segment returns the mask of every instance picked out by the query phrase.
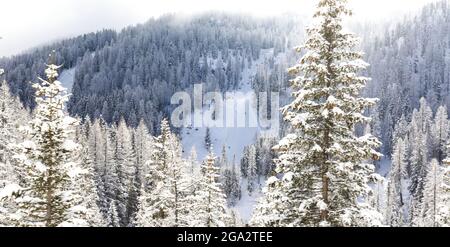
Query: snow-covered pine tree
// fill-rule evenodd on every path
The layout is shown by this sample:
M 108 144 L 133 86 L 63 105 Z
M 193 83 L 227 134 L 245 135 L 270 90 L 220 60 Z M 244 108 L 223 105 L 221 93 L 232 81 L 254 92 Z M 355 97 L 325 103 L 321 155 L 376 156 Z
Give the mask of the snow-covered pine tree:
M 8 115 L 6 111 L 10 109 L 4 101 L 4 99 L 10 98 L 10 94 L 8 86 L 6 85 L 6 81 L 0 81 L 0 101 L 1 99 L 0 106 L 0 143 L 0 188 L 3 188 L 9 181 L 8 177 L 9 177 L 10 166 L 7 163 L 7 146 L 10 141 L 10 133 L 11 129 L 5 124 L 8 122 Z M 4 74 L 4 70 L 0 68 L 0 78 Z
M 92 162 L 95 183 L 97 190 L 96 189 L 99 199 L 98 203 L 101 213 L 103 214 L 103 218 L 106 218 L 109 207 L 108 201 L 106 196 L 105 187 L 105 180 L 104 180 L 106 172 L 106 152 L 107 146 L 104 145 L 109 143 L 106 142 L 106 130 L 104 121 L 100 118 L 94 121 L 89 128 L 88 141 L 88 158 L 90 162 Z
M 168 136 L 166 144 L 165 144 L 168 151 L 168 159 L 164 170 L 162 170 L 163 175 L 162 186 L 159 192 L 160 209 L 166 207 L 164 210 L 167 212 L 167 217 L 164 224 L 166 226 L 185 226 L 189 224 L 190 220 L 187 216 L 188 211 L 185 209 L 190 205 L 186 205 L 187 201 L 186 196 L 189 192 L 189 188 L 187 186 L 189 185 L 188 174 L 186 173 L 189 168 L 189 162 L 182 159 L 182 150 L 181 145 L 177 137 L 171 132 L 167 122 L 163 122 L 165 134 L 164 135 Z
M 243 178 L 247 178 L 248 174 L 249 160 L 249 146 L 248 146 L 244 148 L 243 155 L 240 162 L 240 171 L 241 175 Z
M 141 120 L 138 126 L 132 133 L 133 150 L 135 154 L 135 159 L 136 165 L 135 174 L 132 183 L 134 185 L 130 187 L 129 192 L 129 198 L 127 206 L 128 218 L 129 224 L 133 225 L 136 221 L 136 215 L 139 210 L 139 199 L 141 191 L 142 186 L 142 182 L 146 180 L 143 177 L 145 166 L 145 162 L 147 162 L 150 158 L 152 143 L 152 137 L 149 133 L 149 131 L 143 120 Z
M 169 215 L 168 203 L 164 202 L 161 196 L 167 189 L 166 183 L 168 179 L 167 174 L 168 167 L 173 158 L 172 154 L 172 150 L 170 150 L 171 143 L 174 137 L 170 130 L 169 124 L 167 120 L 163 119 L 160 126 L 161 134 L 154 139 L 153 143 L 152 152 L 149 160 L 147 161 L 143 170 L 143 178 L 144 180 L 142 184 L 141 195 L 139 199 L 139 208 L 136 217 L 136 225 L 150 227 L 166 226 Z
M 382 130 L 381 123 L 382 125 L 382 120 L 380 119 L 379 104 L 375 105 L 377 106 L 374 106 L 370 112 L 371 112 L 372 121 L 370 122 L 371 126 L 372 135 L 376 136 L 377 137 L 381 137 L 382 135 Z M 381 150 L 383 147 L 380 146 L 378 149 Z
M 142 175 L 144 171 L 142 170 L 145 166 L 145 163 L 150 159 L 152 143 L 153 140 L 147 127 L 144 121 L 142 120 L 141 119 L 137 128 L 133 133 L 134 137 L 133 140 L 133 144 L 136 155 L 136 159 L 138 171 L 140 175 L 140 179 L 142 182 L 143 178 Z
M 231 168 L 227 167 L 224 171 L 222 180 L 223 190 L 225 194 L 227 199 L 228 205 L 235 205 L 237 202 L 241 197 L 241 192 L 239 179 L 238 175 L 236 171 L 236 166 L 235 164 L 231 164 Z
M 16 205 L 6 197 L 10 196 L 13 191 L 14 193 L 14 188 L 17 188 L 18 178 L 15 173 L 11 149 L 9 148 L 12 143 L 16 143 L 21 140 L 22 134 L 18 130 L 18 126 L 28 121 L 29 115 L 20 102 L 18 98 L 12 96 L 8 85 L 6 81 L 2 81 L 1 77 L 4 70 L 0 70 L 0 222 L 0 226 L 9 226 L 13 223 L 8 219 L 10 215 L 14 214 L 17 209 Z
M 73 202 L 74 206 L 68 209 L 69 220 L 65 222 L 63 226 L 92 227 L 102 227 L 107 225 L 106 221 L 105 221 L 98 205 L 99 199 L 96 187 L 94 181 L 94 173 L 92 167 L 89 166 L 89 163 L 81 163 L 81 170 L 77 171 L 78 175 L 71 182 L 73 190 L 76 192 L 73 197 Z
M 205 139 L 204 138 L 205 147 L 208 151 L 211 148 L 212 144 L 211 137 L 210 128 L 206 128 Z
M 416 115 L 418 121 L 416 123 L 419 129 L 423 132 L 429 131 L 430 127 L 432 126 L 433 116 L 433 112 L 430 106 L 425 98 L 421 98 L 420 101 L 420 105 L 419 109 L 416 113 L 417 117 Z
M 137 210 L 138 203 L 137 202 L 138 193 L 140 185 L 135 182 L 138 181 L 137 172 L 136 154 L 132 144 L 132 130 L 130 130 L 126 124 L 125 120 L 122 117 L 117 127 L 116 142 L 115 144 L 116 148 L 116 161 L 118 166 L 120 186 L 123 190 L 118 195 L 121 202 L 120 206 L 124 208 L 118 208 L 120 218 L 123 226 L 129 225 Z
M 407 135 L 409 131 L 409 124 L 406 120 L 405 116 L 403 115 L 402 115 L 396 125 L 393 134 L 393 141 L 397 140 L 400 138 L 405 138 Z
M 73 201 L 74 206 L 68 210 L 70 217 L 70 221 L 65 222 L 66 226 L 74 226 L 97 227 L 107 226 L 98 204 L 100 201 L 96 184 L 93 157 L 90 153 L 89 138 L 90 129 L 92 125 L 90 119 L 88 118 L 77 128 L 76 135 L 76 142 L 81 144 L 80 160 L 79 171 L 75 172 L 79 175 L 74 177 L 71 182 L 71 186 L 76 193 L 74 194 Z
M 450 205 L 449 202 L 449 172 L 447 160 L 443 161 L 446 165 L 442 167 L 436 159 L 432 159 L 425 181 L 423 201 L 421 205 L 421 215 L 420 219 L 416 220 L 417 225 L 425 227 L 442 227 L 449 226 Z
M 117 132 L 114 126 L 109 127 L 105 125 L 102 126 L 104 132 L 103 149 L 103 158 L 104 172 L 102 175 L 103 184 L 104 186 L 105 200 L 108 210 L 106 214 L 107 220 L 112 219 L 112 222 L 107 222 L 108 225 L 116 227 L 122 225 L 117 225 L 116 216 L 119 220 L 119 223 L 122 224 L 123 222 L 121 217 L 125 206 L 122 199 L 121 193 L 126 190 L 122 186 L 120 175 L 121 173 L 119 163 L 117 162 L 116 141 L 116 134 Z M 109 211 L 110 209 L 114 209 L 114 211 Z M 114 217 L 110 217 L 111 214 Z
M 17 130 L 19 124 L 21 119 L 19 115 L 27 115 L 25 110 L 21 106 L 20 102 L 10 94 L 10 90 L 8 85 L 6 81 L 0 81 L 0 189 L 13 180 L 12 175 L 13 175 L 11 161 L 11 152 L 8 147 L 11 143 L 15 143 L 20 135 Z
M 449 135 L 449 127 L 450 127 L 448 118 L 447 109 L 445 106 L 440 106 L 437 111 L 435 116 L 433 125 L 431 129 L 433 140 L 433 154 L 436 159 L 440 162 L 445 158 L 447 143 Z
M 388 225 L 395 227 L 399 227 L 404 225 L 404 215 L 403 217 L 405 201 L 406 198 L 402 191 L 404 182 L 403 180 L 407 175 L 407 153 L 406 146 L 404 140 L 401 138 L 396 141 L 392 157 L 392 164 L 390 172 L 389 179 L 388 201 L 386 219 Z
M 112 201 L 109 206 L 107 220 L 107 226 L 110 227 L 120 227 L 121 221 L 120 223 L 120 219 L 118 215 L 119 214 L 117 209 L 116 202 L 114 201 Z
M 228 215 L 229 215 L 227 224 L 225 225 L 228 227 L 244 227 L 245 225 L 241 217 L 237 211 L 238 210 L 232 209 L 228 209 Z
M 201 177 L 200 169 L 200 165 L 197 160 L 197 153 L 194 145 L 191 150 L 190 155 L 187 161 L 186 160 L 187 164 L 185 168 L 185 186 L 184 193 L 185 193 L 183 201 L 185 205 L 194 205 L 196 202 L 196 193 L 199 189 L 199 185 Z M 186 221 L 192 218 L 190 216 L 196 213 L 191 211 L 192 206 L 184 206 L 182 209 L 186 225 L 191 225 Z
M 286 188 L 290 188 L 286 185 L 293 181 L 287 181 L 287 177 L 285 175 L 281 180 L 274 176 L 272 176 L 267 180 L 266 185 L 263 189 L 264 196 L 261 197 L 254 210 L 250 222 L 250 226 L 265 227 L 283 227 L 290 226 L 292 221 L 292 217 L 295 217 L 295 212 L 289 207 L 293 206 L 287 195 Z
M 7 169 L 7 165 L 8 167 L 10 162 L 8 152 L 8 146 L 12 141 L 14 137 L 12 132 L 14 128 L 13 123 L 10 118 L 11 114 L 14 110 L 10 102 L 11 97 L 7 83 L 4 81 L 0 81 L 0 188 L 2 188 L 5 184 L 4 180 L 6 179 L 6 174 L 8 174 Z
M 172 138 L 172 135 L 168 121 L 163 119 L 160 126 L 161 134 L 154 139 L 151 157 L 147 162 L 144 171 L 144 179 L 143 186 L 139 200 L 139 209 L 136 218 L 136 224 L 139 226 L 155 227 L 162 226 L 166 226 L 166 220 L 169 216 L 168 210 L 170 210 L 167 205 L 160 196 L 167 188 L 165 185 L 167 178 L 167 174 L 168 164 L 171 162 L 172 158 L 171 150 L 169 150 L 169 144 Z
M 171 209 L 171 213 L 173 216 L 173 222 L 168 226 L 185 226 L 189 225 L 190 221 L 189 214 L 188 208 L 191 206 L 187 197 L 188 193 L 190 192 L 188 187 L 189 183 L 188 176 L 189 174 L 186 173 L 186 167 L 188 167 L 188 161 L 181 159 L 181 152 L 180 152 L 170 164 L 167 185 L 169 193 L 166 193 L 166 198 L 162 199 L 171 203 L 170 207 Z
M 368 66 L 362 59 L 363 54 L 354 50 L 359 41 L 354 35 L 343 31 L 343 17 L 351 14 L 346 0 L 320 0 L 314 17 L 318 24 L 307 30 L 308 37 L 304 46 L 296 49 L 300 52 L 306 50 L 305 54 L 297 65 L 288 71 L 296 76 L 291 82 L 293 91 L 294 101 L 282 109 L 284 117 L 296 131 L 283 139 L 276 148 L 280 154 L 277 164 L 277 172 L 287 178 L 282 180 L 282 185 L 291 204 L 290 216 L 281 216 L 284 225 L 297 226 L 340 226 L 381 225 L 381 215 L 367 204 L 361 202 L 361 198 L 366 198 L 371 190 L 368 184 L 377 177 L 374 172 L 374 166 L 363 161 L 370 159 L 378 159 L 381 155 L 375 150 L 381 143 L 371 135 L 357 137 L 354 132 L 354 125 L 371 121 L 361 113 L 367 108 L 375 105 L 376 100 L 360 97 L 360 93 L 369 79 L 356 74 Z
M 187 164 L 185 168 L 186 180 L 186 185 L 187 195 L 189 196 L 193 196 L 198 188 L 198 184 L 200 175 L 200 166 L 197 160 L 197 152 L 195 146 L 193 146 L 190 153 L 189 157 L 186 162 L 187 162 Z
M 230 220 L 227 210 L 226 203 L 226 197 L 221 188 L 218 182 L 219 176 L 219 168 L 215 166 L 216 157 L 210 152 L 206 158 L 202 166 L 202 173 L 199 185 L 199 189 L 196 193 L 196 199 L 191 208 L 191 212 L 193 215 L 189 226 L 202 227 L 224 227 Z
M 17 97 L 13 97 L 10 92 L 10 89 L 7 82 L 0 79 L 0 188 L 6 185 L 6 181 L 10 181 L 10 177 L 13 173 L 11 163 L 11 151 L 8 147 L 11 143 L 15 143 L 21 138 L 22 134 L 18 130 L 20 125 L 29 120 L 29 115 L 27 110 L 22 105 L 20 101 Z
M 441 203 L 438 206 L 438 215 L 436 220 L 439 226 L 448 227 L 450 227 L 450 158 L 447 158 L 444 162 L 442 184 L 440 185 L 442 193 Z M 450 157 L 448 153 L 446 157 Z
M 258 177 L 257 170 L 257 166 L 256 149 L 255 145 L 251 145 L 249 148 L 248 153 L 248 163 L 247 180 L 248 180 L 247 185 L 247 189 L 251 195 L 252 192 L 253 193 L 256 188 L 257 178 Z
M 227 167 L 229 162 L 228 163 L 227 152 L 226 145 L 223 145 L 222 148 L 221 156 L 218 163 L 219 163 L 219 167 L 221 168 L 225 168 Z
M 442 177 L 441 176 L 441 171 L 439 163 L 436 159 L 433 159 L 428 167 L 428 171 L 424 183 L 423 200 L 420 206 L 421 213 L 420 218 L 415 220 L 418 226 L 432 227 L 436 227 L 437 225 L 438 203 L 439 205 L 441 195 L 440 186 Z
M 421 206 L 423 197 L 424 179 L 426 176 L 429 158 L 429 142 L 430 136 L 429 132 L 431 128 L 432 119 L 432 111 L 425 99 L 423 97 L 420 101 L 420 106 L 419 110 L 414 110 L 412 116 L 410 127 L 409 142 L 410 140 L 410 177 L 411 179 L 409 187 L 410 194 L 409 211 L 409 221 L 413 226 L 418 224 L 417 221 L 420 220 Z
M 376 182 L 373 186 L 373 190 L 372 194 L 369 198 L 370 205 L 374 208 L 376 208 L 378 212 L 382 212 L 384 213 L 384 217 L 386 220 L 388 211 L 387 212 L 385 204 L 386 205 L 387 204 L 386 197 L 387 191 L 386 180 L 381 180 Z
M 242 195 L 240 177 L 235 163 L 233 162 L 231 170 L 231 185 L 230 197 L 237 201 L 240 200 Z
M 259 139 L 257 145 L 257 154 L 256 159 L 257 157 L 258 183 L 260 179 L 260 176 L 266 177 L 267 176 L 273 171 L 274 167 L 273 160 L 275 157 L 275 153 L 272 147 L 276 145 L 277 142 L 275 138 L 259 137 Z
M 73 128 L 77 123 L 75 119 L 68 117 L 64 112 L 64 107 L 68 96 L 64 94 L 65 90 L 57 79 L 59 67 L 50 63 L 45 71 L 48 80 L 40 79 L 42 83 L 37 83 L 32 86 L 36 89 L 36 98 L 37 106 L 35 111 L 34 118 L 24 130 L 29 138 L 16 146 L 16 152 L 14 156 L 22 190 L 17 195 L 15 199 L 19 209 L 15 215 L 15 225 L 54 227 L 62 225 L 72 220 L 67 210 L 75 206 L 74 193 L 70 179 L 77 176 L 76 172 L 79 168 L 72 158 L 79 149 L 79 145 L 70 139 Z
M 148 174 L 145 174 L 146 184 L 149 187 L 142 190 L 142 194 L 139 200 L 140 204 L 137 216 L 137 225 L 142 226 L 184 226 L 188 221 L 183 213 L 186 212 L 185 208 L 185 196 L 187 192 L 187 182 L 185 174 L 187 162 L 181 159 L 181 147 L 177 137 L 171 132 L 169 124 L 167 120 L 163 119 L 161 123 L 161 135 L 155 138 L 152 155 L 148 163 Z

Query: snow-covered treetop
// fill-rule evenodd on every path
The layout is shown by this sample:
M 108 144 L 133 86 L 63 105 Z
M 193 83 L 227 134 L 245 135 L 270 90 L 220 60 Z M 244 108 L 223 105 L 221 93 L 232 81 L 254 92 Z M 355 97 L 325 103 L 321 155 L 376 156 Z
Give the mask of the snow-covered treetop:
M 171 133 L 170 126 L 168 119 L 164 118 L 163 120 L 162 118 L 160 129 L 161 127 L 161 135 L 163 135 L 163 136 L 167 134 Z
M 47 80 L 40 78 L 39 77 L 40 83 L 33 84 L 33 87 L 36 91 L 36 101 L 38 104 L 38 111 L 45 113 L 40 116 L 48 117 L 46 115 L 53 113 L 53 117 L 61 119 L 63 123 L 61 124 L 69 125 L 73 124 L 74 119 L 66 117 L 64 111 L 63 111 L 65 103 L 68 101 L 69 97 L 66 93 L 66 89 L 62 85 L 62 83 L 57 80 L 58 74 L 57 70 L 61 67 L 50 63 L 45 71 L 47 78 Z
M 45 73 L 47 77 L 49 80 L 56 79 L 58 76 L 59 75 L 57 71 L 57 70 L 62 67 L 60 66 L 55 65 L 53 64 L 49 64 L 51 65 L 47 65 L 47 70 L 46 68 Z
M 66 90 L 57 79 L 58 75 L 57 71 L 61 66 L 51 64 L 47 66 L 45 72 L 47 77 L 47 81 L 39 77 L 40 83 L 34 83 L 32 87 L 36 89 L 36 99 L 37 105 L 35 117 L 31 123 L 32 128 L 38 129 L 43 132 L 52 130 L 53 131 L 61 131 L 61 140 L 63 140 L 72 132 L 72 128 L 77 122 L 77 120 L 71 117 L 67 116 L 64 110 L 65 105 L 68 100 L 69 95 L 65 94 Z M 61 142 L 61 148 L 68 152 L 72 152 L 78 148 L 78 145 L 66 140 Z
M 319 4 L 318 2 L 318 7 L 314 17 L 321 16 L 326 16 L 334 19 L 335 18 L 344 15 L 352 15 L 352 11 L 349 9 L 347 7 L 348 0 L 320 0 Z

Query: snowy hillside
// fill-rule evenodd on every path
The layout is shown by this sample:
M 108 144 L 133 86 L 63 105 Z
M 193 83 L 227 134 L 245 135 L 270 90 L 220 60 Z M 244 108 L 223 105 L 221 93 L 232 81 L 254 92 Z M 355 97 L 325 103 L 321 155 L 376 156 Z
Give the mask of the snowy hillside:
M 243 152 L 245 147 L 254 143 L 259 132 L 259 128 L 246 126 L 247 127 L 226 127 L 210 128 L 210 132 L 213 150 L 215 154 L 220 154 L 224 145 L 227 150 L 228 159 L 239 161 L 242 157 Z M 239 112 L 235 112 L 235 119 L 245 118 L 249 120 L 249 115 L 257 116 L 256 101 L 255 103 L 252 97 L 253 90 L 251 86 L 252 80 L 256 72 L 257 68 L 273 55 L 273 49 L 262 50 L 260 58 L 252 63 L 250 67 L 246 66 L 242 73 L 242 78 L 239 84 L 238 91 L 230 92 L 233 96 L 225 100 L 234 102 L 234 106 L 243 105 L 247 105 L 248 109 L 245 113 Z M 205 146 L 206 127 L 195 128 L 190 127 L 182 129 L 181 136 L 184 152 L 187 157 L 194 146 L 196 150 L 200 161 L 204 159 L 208 152 Z M 210 109 L 204 109 L 198 113 L 201 115 L 206 114 Z M 216 118 L 216 122 L 224 122 L 224 118 Z

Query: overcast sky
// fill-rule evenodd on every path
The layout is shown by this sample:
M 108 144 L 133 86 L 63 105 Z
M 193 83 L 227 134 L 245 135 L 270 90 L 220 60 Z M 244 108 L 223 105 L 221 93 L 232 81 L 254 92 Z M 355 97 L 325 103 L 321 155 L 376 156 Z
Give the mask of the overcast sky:
M 9 56 L 41 44 L 56 40 L 106 28 L 120 29 L 126 26 L 144 22 L 151 17 L 157 17 L 165 13 L 180 13 L 189 14 L 202 12 L 210 10 L 217 10 L 229 12 L 241 12 L 259 16 L 277 15 L 288 12 L 310 13 L 316 0 L 192 0 L 6 0 L 0 3 L 0 50 L 0 56 Z M 416 10 L 425 4 L 436 0 L 349 0 L 352 6 L 357 18 L 375 20 Z

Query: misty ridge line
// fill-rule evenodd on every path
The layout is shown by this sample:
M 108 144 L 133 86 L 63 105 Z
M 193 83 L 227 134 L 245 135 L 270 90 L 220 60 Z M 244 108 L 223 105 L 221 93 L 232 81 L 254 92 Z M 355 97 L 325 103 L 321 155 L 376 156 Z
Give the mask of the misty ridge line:
M 210 14 L 222 14 L 238 16 L 265 21 L 279 19 L 284 16 L 293 16 L 309 23 L 312 19 L 309 14 L 315 5 L 307 1 L 303 1 L 297 5 L 304 6 L 299 10 L 294 11 L 290 9 L 280 11 L 278 10 L 271 14 L 252 13 L 252 9 L 239 11 L 219 8 L 212 8 L 189 11 L 184 8 L 177 10 L 166 10 L 156 13 L 141 15 L 139 17 L 129 14 L 128 18 L 131 21 L 117 21 L 117 15 L 100 15 L 102 25 L 97 25 L 90 22 L 85 25 L 80 25 L 80 21 L 68 20 L 61 18 L 60 22 L 66 24 L 61 24 L 61 28 L 54 34 L 49 34 L 50 30 L 48 30 L 44 27 L 41 33 L 46 32 L 43 39 L 34 34 L 32 35 L 26 33 L 32 33 L 25 30 L 20 33 L 16 30 L 10 35 L 2 35 L 9 46 L 4 51 L 0 45 L 0 57 L 10 57 L 23 54 L 58 42 L 62 40 L 69 39 L 104 30 L 112 30 L 120 32 L 129 28 L 144 25 L 151 21 L 157 21 L 165 18 L 168 16 L 178 16 L 177 21 L 172 25 L 179 25 L 194 18 Z M 392 9 L 386 11 L 390 14 L 382 18 L 373 16 L 369 19 L 367 14 L 354 15 L 355 20 L 350 20 L 348 24 L 351 26 L 365 25 L 374 22 L 386 24 L 392 22 L 397 22 L 405 16 L 414 15 L 420 7 L 435 0 L 423 1 L 408 1 L 409 6 L 401 8 L 397 5 Z M 115 7 L 111 7 L 109 2 L 108 8 L 113 10 L 113 13 L 118 12 L 124 12 L 123 8 Z M 35 31 L 34 23 L 22 24 L 32 31 Z M 363 7 L 358 3 L 354 6 L 358 9 L 357 13 L 363 12 Z M 29 41 L 26 45 L 22 41 L 24 37 Z M 77 16 L 83 16 L 82 23 L 86 15 L 81 13 Z M 96 4 L 94 10 L 103 6 Z M 83 10 L 80 5 L 75 11 Z M 15 48 L 11 46 L 21 45 L 21 48 Z M 8 9 L 8 5 L 4 5 L 3 8 Z M 11 41 L 7 37 L 11 35 Z M 353 0 L 352 2 L 359 2 Z M 52 36 L 53 38 L 47 39 Z

